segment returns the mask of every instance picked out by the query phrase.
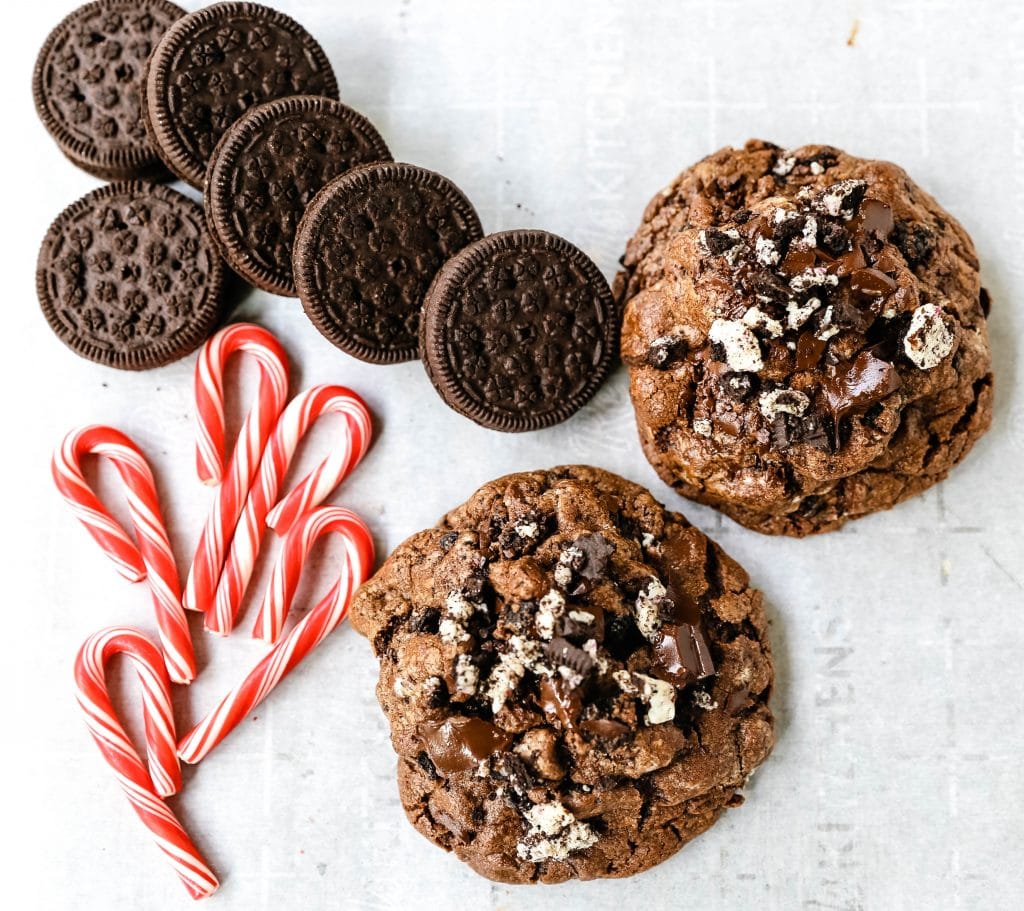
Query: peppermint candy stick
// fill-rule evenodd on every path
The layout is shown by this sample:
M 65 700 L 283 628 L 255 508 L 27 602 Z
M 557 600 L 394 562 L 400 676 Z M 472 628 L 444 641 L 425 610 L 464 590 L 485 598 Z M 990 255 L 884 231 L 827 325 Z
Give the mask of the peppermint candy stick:
M 50 469 L 57 488 L 74 513 L 125 577 L 133 581 L 147 580 L 152 596 L 164 659 L 171 679 L 178 683 L 190 683 L 196 673 L 192 642 L 185 613 L 182 608 L 178 571 L 168 538 L 151 470 L 140 450 L 130 438 L 114 428 L 92 425 L 70 432 L 53 455 Z M 114 464 L 127 488 L 127 501 L 138 544 L 134 543 L 104 508 L 85 480 L 81 467 L 82 458 L 91 454 L 106 458 Z
M 201 535 L 187 579 L 183 602 L 186 608 L 205 612 L 213 607 L 215 591 L 230 540 L 272 429 L 286 402 L 289 372 L 286 354 L 274 336 L 266 330 L 251 324 L 234 324 L 220 331 L 204 344 L 196 366 L 195 392 L 198 421 L 196 455 L 198 476 L 207 484 L 223 480 Z M 260 372 L 258 399 L 244 420 L 228 466 L 224 470 L 224 401 L 223 376 L 226 363 L 237 352 L 249 354 L 256 359 Z
M 115 626 L 101 631 L 86 639 L 77 656 L 74 669 L 78 701 L 84 713 L 89 731 L 136 813 L 149 830 L 192 897 L 198 899 L 211 895 L 218 887 L 217 879 L 163 798 L 177 792 L 181 784 L 180 766 L 175 752 L 175 733 L 168 679 L 160 653 L 152 643 L 136 630 Z M 127 736 L 107 693 L 105 666 L 118 653 L 128 656 L 134 665 L 141 683 L 148 768 Z
M 316 541 L 325 534 L 335 531 L 341 535 L 345 545 L 345 554 L 339 579 L 319 602 L 258 664 L 239 686 L 230 692 L 179 744 L 179 757 L 187 763 L 198 763 L 247 715 L 255 709 L 280 681 L 326 638 L 346 617 L 352 596 L 371 571 L 374 557 L 372 539 L 368 528 L 354 513 L 339 507 L 324 507 L 305 514 L 287 534 L 261 609 L 278 613 L 282 623 L 295 593 L 304 562 Z
M 351 390 L 340 386 L 323 385 L 312 387 L 295 397 L 282 414 L 261 459 L 259 470 L 232 538 L 231 546 L 220 577 L 213 610 L 207 613 L 205 623 L 207 629 L 225 635 L 229 633 L 250 580 L 264 534 L 266 521 L 301 438 L 318 418 L 326 414 L 339 414 L 345 418 L 345 433 L 327 457 L 302 480 L 275 511 L 284 510 L 284 518 L 279 520 L 276 528 L 279 533 L 286 531 L 296 509 L 305 512 L 322 502 L 361 460 L 369 445 L 372 431 L 370 414 L 361 398 Z M 269 642 L 274 642 L 280 631 L 258 625 L 253 634 Z

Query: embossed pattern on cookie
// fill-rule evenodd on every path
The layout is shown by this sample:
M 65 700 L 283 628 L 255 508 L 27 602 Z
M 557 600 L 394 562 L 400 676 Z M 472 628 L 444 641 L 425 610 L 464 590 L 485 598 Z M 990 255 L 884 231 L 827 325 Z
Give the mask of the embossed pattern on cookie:
M 294 253 L 295 281 L 303 307 L 316 328 L 337 347 L 360 359 L 375 363 L 392 363 L 417 358 L 419 319 L 426 290 L 444 262 L 483 233 L 476 210 L 462 192 L 443 175 L 408 164 L 385 163 L 362 166 L 332 181 L 315 198 L 305 212 L 297 234 Z
M 75 9 L 53 29 L 39 53 L 33 73 L 33 99 L 41 121 L 66 157 L 79 167 L 103 179 L 115 180 L 163 172 L 163 165 L 144 128 L 143 73 L 147 59 L 158 40 L 175 20 L 185 15 L 185 10 L 166 0 L 98 0 Z
M 428 375 L 447 405 L 485 427 L 511 432 L 541 429 L 566 420 L 592 397 L 610 369 L 618 340 L 618 317 L 608 284 L 596 266 L 582 251 L 564 239 L 545 232 L 519 230 L 491 235 L 465 248 L 442 268 L 429 290 L 421 319 L 421 350 Z
M 306 206 L 328 181 L 358 165 L 392 159 L 386 144 L 372 124 L 361 114 L 339 102 L 320 96 L 298 96 L 264 104 L 246 114 L 225 133 L 209 163 L 204 198 L 208 221 L 226 260 L 237 273 L 256 286 L 281 295 L 296 296 L 291 255 L 297 228 Z
M 82 357 L 113 367 L 138 370 L 159 366 L 183 357 L 198 347 L 214 328 L 221 313 L 223 265 L 214 248 L 199 204 L 168 188 L 141 182 L 120 182 L 93 191 L 64 210 L 52 224 L 42 243 L 37 264 L 37 292 L 42 310 L 56 336 Z
M 145 79 L 147 127 L 161 156 L 176 175 L 201 189 L 208 161 L 223 133 L 244 113 L 258 104 L 293 95 L 314 94 L 338 98 L 338 87 L 332 68 L 320 45 L 299 23 L 282 13 L 252 2 L 217 3 L 182 18 L 165 34 L 150 58 Z

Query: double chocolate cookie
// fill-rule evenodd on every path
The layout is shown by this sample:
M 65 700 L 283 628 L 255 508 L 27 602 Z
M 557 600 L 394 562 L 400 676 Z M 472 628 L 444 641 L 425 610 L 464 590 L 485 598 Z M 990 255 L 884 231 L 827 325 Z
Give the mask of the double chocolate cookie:
M 295 282 L 304 310 L 318 330 L 338 348 L 358 358 L 375 363 L 394 363 L 418 358 L 420 314 L 427 289 L 444 262 L 483 233 L 479 218 L 469 199 L 449 180 L 437 173 L 408 164 L 383 163 L 358 167 L 328 184 L 306 209 L 297 233 L 293 257 Z
M 166 0 L 98 0 L 78 8 L 55 26 L 38 55 L 33 75 L 33 97 L 39 117 L 65 156 L 79 167 L 103 179 L 113 180 L 143 176 L 163 171 L 163 164 L 147 135 L 144 122 L 143 69 L 152 49 L 171 23 L 186 14 L 184 10 Z
M 296 230 L 307 205 L 329 180 L 363 163 L 392 159 L 388 147 L 373 125 L 360 113 L 335 100 L 321 96 L 295 96 L 261 105 L 242 116 L 225 134 L 212 154 L 206 178 L 204 200 L 210 226 L 229 265 L 252 285 L 275 293 L 295 297 L 292 256 Z
M 640 487 L 599 469 L 577 466 L 507 476 L 483 487 L 434 527 L 402 543 L 353 599 L 352 623 L 370 641 L 381 663 L 377 695 L 391 726 L 401 798 L 410 820 L 421 833 L 492 879 L 513 883 L 626 876 L 658 864 L 713 824 L 725 809 L 743 803 L 739 791 L 773 746 L 773 725 L 768 703 L 774 673 L 761 600 L 741 568 L 680 515 L 667 511 Z
M 253 2 L 216 3 L 181 18 L 165 33 L 150 58 L 145 75 L 146 125 L 154 144 L 167 165 L 178 177 L 201 189 L 210 157 L 222 135 L 241 115 L 256 105 L 288 96 L 305 94 L 338 97 L 338 88 L 333 70 L 320 45 L 301 25 L 287 15 Z
M 848 519 L 886 509 L 941 480 L 991 424 L 992 372 L 986 325 L 989 299 L 980 285 L 975 247 L 962 227 L 896 165 L 853 157 L 825 145 L 785 151 L 767 142 L 750 141 L 742 150 L 724 148 L 683 173 L 650 203 L 638 233 L 629 244 L 615 290 L 625 308 L 622 343 L 643 450 L 661 477 L 684 495 L 714 505 L 744 525 L 768 533 L 803 535 L 835 528 Z
M 516 230 L 491 235 L 466 247 L 443 266 L 428 291 L 420 323 L 420 351 L 431 382 L 448 405 L 484 427 L 505 431 L 528 431 L 548 427 L 565 420 L 592 398 L 613 363 L 618 337 L 618 314 L 607 283 L 594 262 L 570 242 L 544 231 Z
M 200 205 L 166 187 L 137 182 L 121 182 L 98 188 L 64 210 L 52 224 L 42 244 L 37 265 L 37 293 L 45 317 L 56 335 L 77 354 L 108 366 L 138 370 L 164 365 L 194 351 L 212 332 L 221 316 L 223 264 L 215 249 Z

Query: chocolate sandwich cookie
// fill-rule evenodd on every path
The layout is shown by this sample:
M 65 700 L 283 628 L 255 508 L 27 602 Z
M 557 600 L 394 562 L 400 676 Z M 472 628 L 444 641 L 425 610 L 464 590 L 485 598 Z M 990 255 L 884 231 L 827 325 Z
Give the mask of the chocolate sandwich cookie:
M 211 334 L 221 314 L 223 270 L 198 203 L 166 187 L 139 182 L 120 182 L 95 190 L 65 209 L 52 224 L 43 241 L 37 262 L 37 292 L 43 312 L 55 334 L 77 354 L 102 364 L 123 369 L 142 370 L 167 364 L 192 352 Z
M 278 294 L 296 296 L 291 256 L 296 230 L 307 205 L 327 182 L 356 166 L 392 158 L 386 144 L 372 124 L 358 112 L 337 101 L 321 96 L 296 96 L 265 104 L 248 112 L 225 133 L 209 163 L 204 198 L 208 221 L 228 264 L 251 284 Z
M 65 156 L 80 168 L 103 179 L 112 180 L 159 174 L 165 169 L 145 130 L 143 110 L 143 69 L 152 49 L 171 23 L 185 15 L 185 10 L 166 0 L 98 0 L 75 9 L 54 28 L 38 54 L 33 74 L 33 97 L 38 116 Z
M 339 349 L 371 363 L 394 363 L 419 357 L 419 319 L 426 290 L 445 261 L 484 233 L 473 205 L 453 183 L 437 173 L 408 164 L 384 163 L 359 167 L 330 182 L 306 209 L 297 233 L 293 257 L 295 281 L 305 312 L 319 331 Z
M 421 318 L 421 353 L 431 382 L 450 407 L 485 427 L 505 431 L 529 431 L 551 426 L 568 418 L 590 399 L 610 369 L 617 345 L 618 321 L 609 286 L 593 261 L 568 241 L 543 231 L 518 230 L 491 235 L 465 248 L 441 269 L 428 292 Z
M 264 102 L 292 95 L 311 94 L 339 97 L 335 75 L 320 45 L 299 23 L 284 14 L 255 3 L 231 2 L 212 5 L 182 18 L 167 31 L 151 55 L 145 78 L 146 125 L 161 157 L 176 175 L 201 189 L 210 156 L 226 129 L 246 111 Z

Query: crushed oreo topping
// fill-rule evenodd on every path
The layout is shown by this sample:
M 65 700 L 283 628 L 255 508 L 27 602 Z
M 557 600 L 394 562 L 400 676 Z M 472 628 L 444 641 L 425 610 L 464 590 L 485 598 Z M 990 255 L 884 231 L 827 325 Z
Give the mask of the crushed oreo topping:
M 951 328 L 951 320 L 939 304 L 926 303 L 917 307 L 913 313 L 903 341 L 904 354 L 918 369 L 927 370 L 937 366 L 951 354 L 955 341 L 955 335 Z

